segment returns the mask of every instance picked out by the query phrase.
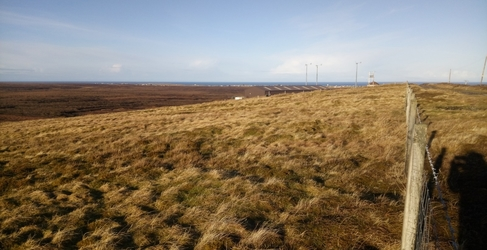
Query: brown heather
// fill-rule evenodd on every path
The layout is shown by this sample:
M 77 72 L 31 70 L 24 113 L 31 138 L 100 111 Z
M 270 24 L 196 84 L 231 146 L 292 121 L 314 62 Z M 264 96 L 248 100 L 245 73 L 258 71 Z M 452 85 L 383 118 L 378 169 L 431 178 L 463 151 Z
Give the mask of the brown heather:
M 308 249 L 398 249 L 400 244 L 405 183 L 404 170 L 405 122 L 404 101 L 406 86 L 402 84 L 358 89 L 339 89 L 233 101 L 219 101 L 211 103 L 69 118 L 0 123 L 0 248 L 7 249 Z M 449 162 L 464 149 L 483 143 L 480 153 L 487 156 L 486 88 L 462 87 L 461 91 L 450 86 L 430 88 L 414 86 L 431 130 L 437 131 L 432 147 L 434 158 L 447 145 L 442 178 L 446 178 Z M 455 194 L 448 193 L 455 214 Z

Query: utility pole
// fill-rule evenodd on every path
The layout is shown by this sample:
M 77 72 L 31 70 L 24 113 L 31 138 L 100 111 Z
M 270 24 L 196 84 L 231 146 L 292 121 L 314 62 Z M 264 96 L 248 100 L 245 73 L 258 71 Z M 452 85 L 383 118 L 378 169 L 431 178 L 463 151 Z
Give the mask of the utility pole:
M 362 62 L 356 62 L 356 76 L 355 83 L 355 87 L 357 87 L 357 82 L 358 68 L 358 64 Z
M 306 87 L 308 84 L 308 65 L 311 65 L 311 63 L 307 64 L 305 64 L 306 68 Z
M 317 84 L 318 82 L 318 66 L 321 65 L 319 66 L 323 65 L 321 64 L 318 65 L 317 63 L 316 68 L 316 85 L 319 85 Z
M 449 75 L 449 79 L 448 83 L 450 83 L 451 77 L 451 70 L 450 68 Z
M 482 85 L 483 77 L 484 77 L 484 73 L 487 61 L 487 55 L 484 62 L 484 64 L 483 69 L 480 82 L 480 85 Z

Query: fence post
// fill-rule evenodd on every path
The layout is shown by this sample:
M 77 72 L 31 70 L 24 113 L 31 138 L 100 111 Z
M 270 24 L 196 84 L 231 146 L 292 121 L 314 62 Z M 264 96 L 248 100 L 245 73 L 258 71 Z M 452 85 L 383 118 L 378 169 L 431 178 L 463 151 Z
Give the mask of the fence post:
M 413 130 L 414 134 L 411 150 L 408 161 L 408 174 L 406 198 L 404 210 L 403 227 L 401 245 L 401 250 L 412 250 L 415 246 L 416 233 L 418 229 L 418 219 L 421 199 L 422 195 L 421 194 L 423 186 L 424 168 L 425 147 L 427 139 L 426 137 L 427 125 L 423 124 L 413 124 L 414 128 Z M 416 109 L 415 108 L 410 110 L 412 111 Z
M 411 89 L 407 83 L 406 94 L 405 102 L 406 100 L 405 106 L 406 120 L 405 118 L 407 128 L 406 135 L 405 157 L 405 167 L 404 172 L 406 175 L 407 177 L 407 170 L 409 154 L 409 117 L 410 105 L 410 101 Z
M 409 114 L 410 94 L 411 96 L 412 91 L 410 87 L 408 86 L 410 85 L 407 85 L 406 92 L 405 105 L 406 117 L 406 121 L 407 121 Z
M 408 104 L 407 110 L 408 116 L 406 121 L 407 125 L 407 130 L 406 147 L 405 172 L 407 176 L 409 174 L 408 169 L 410 158 L 411 153 L 411 149 L 413 142 L 413 136 L 417 113 L 417 101 L 415 97 L 414 93 L 411 92 L 410 97 Z

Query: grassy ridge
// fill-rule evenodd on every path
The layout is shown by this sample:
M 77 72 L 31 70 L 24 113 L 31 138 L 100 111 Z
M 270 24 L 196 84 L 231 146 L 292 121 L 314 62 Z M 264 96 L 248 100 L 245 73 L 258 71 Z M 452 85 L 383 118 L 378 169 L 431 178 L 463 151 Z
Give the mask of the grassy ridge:
M 402 221 L 404 178 L 404 152 L 405 126 L 404 102 L 405 84 L 370 88 L 330 90 L 237 101 L 221 101 L 203 104 L 70 118 L 29 121 L 0 124 L 0 193 L 0 248 L 24 249 L 29 247 L 99 249 L 129 248 L 174 249 L 244 249 L 267 248 L 304 249 L 395 249 L 399 247 Z

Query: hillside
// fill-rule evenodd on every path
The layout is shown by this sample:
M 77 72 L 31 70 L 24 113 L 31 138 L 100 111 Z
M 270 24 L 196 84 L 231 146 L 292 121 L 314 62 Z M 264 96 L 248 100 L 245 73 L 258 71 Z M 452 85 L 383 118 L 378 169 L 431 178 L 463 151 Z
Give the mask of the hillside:
M 341 89 L 242 100 L 218 101 L 210 103 L 68 118 L 0 123 L 0 150 L 0 249 L 46 248 L 83 249 L 147 248 L 152 249 L 245 249 L 266 248 L 301 249 L 398 249 L 400 243 L 405 182 L 404 171 L 405 118 L 404 107 L 405 85 L 387 85 L 373 88 Z M 447 136 L 439 131 L 445 128 L 438 126 L 432 149 L 436 158 L 443 144 L 455 145 L 463 142 L 440 139 L 466 132 L 451 128 Z M 475 134 L 463 137 L 468 146 L 486 135 L 485 114 L 479 110 Z M 435 106 L 428 89 L 415 86 L 419 101 L 429 115 Z M 432 125 L 438 124 L 445 114 L 437 113 L 428 118 Z M 451 159 L 459 153 L 453 149 L 447 151 L 445 159 Z

